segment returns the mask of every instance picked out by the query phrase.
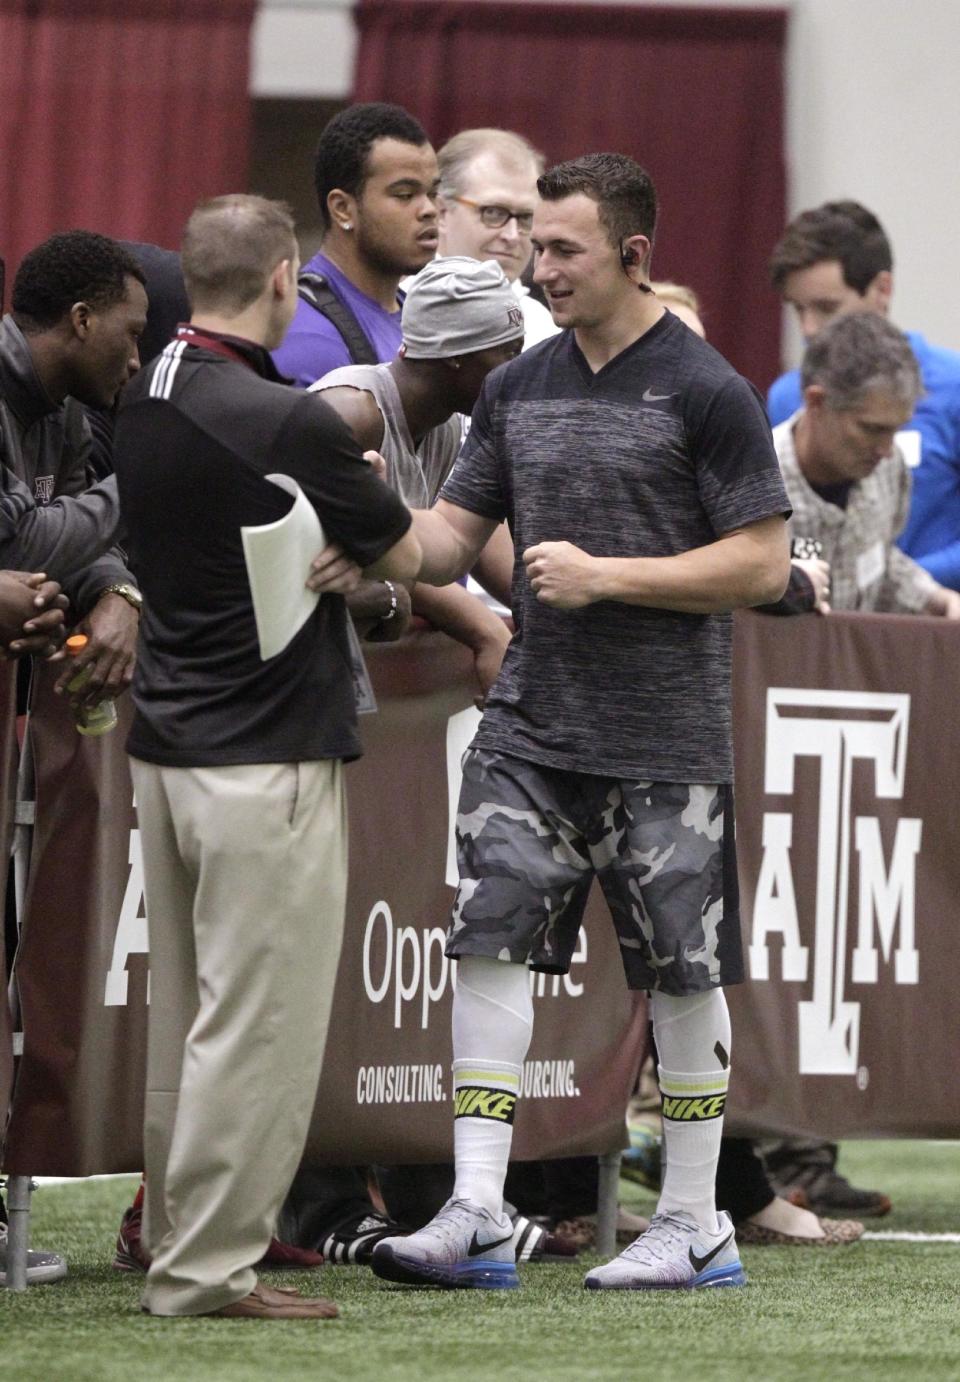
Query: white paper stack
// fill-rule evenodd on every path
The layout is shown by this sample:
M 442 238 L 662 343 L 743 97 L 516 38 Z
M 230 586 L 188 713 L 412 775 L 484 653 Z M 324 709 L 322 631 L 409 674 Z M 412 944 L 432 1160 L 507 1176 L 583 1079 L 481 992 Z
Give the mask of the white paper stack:
M 285 516 L 271 524 L 241 527 L 242 543 L 249 580 L 262 660 L 266 661 L 280 653 L 290 642 L 314 611 L 320 596 L 305 587 L 311 563 L 327 544 L 317 513 L 295 480 L 283 474 L 269 474 L 265 478 L 293 496 L 294 502 Z

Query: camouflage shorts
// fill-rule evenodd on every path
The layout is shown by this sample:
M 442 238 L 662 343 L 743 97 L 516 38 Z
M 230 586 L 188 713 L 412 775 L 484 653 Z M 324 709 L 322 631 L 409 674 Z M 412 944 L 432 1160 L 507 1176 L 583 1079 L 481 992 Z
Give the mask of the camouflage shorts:
M 550 768 L 478 748 L 465 754 L 456 829 L 460 879 L 447 940 L 448 956 L 482 955 L 517 962 L 551 973 L 565 973 L 569 968 L 591 883 L 596 876 L 614 920 L 628 986 L 681 996 L 743 980 L 731 787 L 627 781 Z

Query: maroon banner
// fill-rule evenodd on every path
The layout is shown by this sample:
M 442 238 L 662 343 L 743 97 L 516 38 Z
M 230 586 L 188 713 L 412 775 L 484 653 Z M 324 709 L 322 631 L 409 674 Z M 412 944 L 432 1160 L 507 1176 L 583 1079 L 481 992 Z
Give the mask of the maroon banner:
M 738 830 L 745 941 L 751 982 L 730 991 L 736 1050 L 728 1126 L 734 1131 L 856 1136 L 958 1136 L 952 946 L 960 873 L 942 785 L 960 779 L 960 749 L 954 729 L 951 669 L 960 663 L 960 628 L 939 619 L 837 614 L 776 620 L 746 613 L 736 619 L 735 694 Z M 441 952 L 453 885 L 449 814 L 457 793 L 459 759 L 474 722 L 469 654 L 439 634 L 418 634 L 370 656 L 380 713 L 363 719 L 367 756 L 348 770 L 351 841 L 347 936 L 339 972 L 329 1046 L 310 1134 L 309 1161 L 440 1160 L 449 1153 L 449 1011 L 451 971 Z M 68 1175 L 138 1168 L 148 976 L 139 846 L 121 731 L 96 744 L 77 737 L 47 678 L 38 703 L 32 736 L 39 766 L 38 813 L 23 949 L 18 968 L 27 1031 L 6 1156 L 7 1170 Z M 626 995 L 609 919 L 594 896 L 574 966 L 567 979 L 534 979 L 537 1022 L 516 1129 L 520 1156 L 595 1152 L 620 1145 L 624 1102 L 642 1051 L 645 1013 Z
M 14 828 L 16 778 L 16 664 L 0 664 L 0 898 L 5 898 L 7 879 Z M 6 999 L 7 993 L 6 946 L 2 943 L 4 928 L 0 925 L 0 1131 L 3 1126 L 12 1091 L 14 1067 L 10 1015 Z
M 449 1015 L 453 971 L 442 950 L 453 891 L 450 808 L 458 792 L 460 758 L 476 721 L 471 655 L 437 633 L 417 633 L 397 645 L 374 648 L 369 660 L 380 713 L 362 718 L 366 756 L 347 771 L 351 839 L 347 923 L 325 1061 L 309 1137 L 308 1163 L 438 1161 L 452 1154 Z M 139 841 L 124 745 L 127 707 L 119 731 L 96 741 L 78 736 L 46 670 L 36 700 L 30 735 L 37 766 L 37 815 L 22 949 L 17 968 L 25 1019 L 25 1050 L 17 1080 L 4 1164 L 8 1172 L 77 1175 L 140 1169 L 148 966 Z M 515 1128 L 520 1158 L 607 1151 L 624 1145 L 624 1108 L 645 1049 L 645 1003 L 626 992 L 612 925 L 596 898 L 569 977 L 534 976 L 535 1036 L 524 1074 L 524 1097 Z
M 729 992 L 734 1026 L 735 1075 L 728 1112 L 730 1130 L 850 1136 L 956 1137 L 960 1131 L 955 962 L 960 883 L 955 823 L 946 792 L 960 777 L 960 737 L 957 733 L 954 683 L 960 660 L 960 627 L 940 618 L 836 614 L 777 620 L 749 614 L 738 616 L 735 649 L 738 848 L 750 982 Z

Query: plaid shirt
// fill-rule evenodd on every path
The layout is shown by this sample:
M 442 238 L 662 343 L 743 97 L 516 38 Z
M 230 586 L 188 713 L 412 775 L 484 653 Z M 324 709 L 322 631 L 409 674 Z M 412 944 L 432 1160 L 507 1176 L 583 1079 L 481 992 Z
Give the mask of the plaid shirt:
M 822 544 L 822 558 L 830 564 L 830 604 L 833 609 L 915 613 L 923 612 L 937 584 L 928 573 L 893 544 L 906 523 L 912 482 L 902 454 L 896 444 L 893 453 L 883 459 L 868 477 L 851 485 L 845 509 L 821 499 L 804 477 L 797 461 L 793 431 L 799 412 L 773 430 L 773 439 L 792 510 L 790 537 L 808 537 Z

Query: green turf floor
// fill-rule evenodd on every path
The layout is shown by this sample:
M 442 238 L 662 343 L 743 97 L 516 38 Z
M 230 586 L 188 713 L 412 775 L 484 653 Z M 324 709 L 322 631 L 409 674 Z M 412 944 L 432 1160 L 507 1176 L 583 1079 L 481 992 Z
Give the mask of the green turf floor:
M 64 1251 L 71 1266 L 66 1281 L 14 1296 L 0 1289 L 0 1382 L 253 1382 L 303 1382 L 316 1378 L 386 1382 L 607 1380 L 822 1379 L 896 1379 L 900 1382 L 960 1379 L 960 1244 L 868 1242 L 830 1250 L 744 1248 L 750 1285 L 742 1290 L 648 1294 L 583 1292 L 580 1282 L 589 1257 L 572 1267 L 525 1267 L 519 1292 L 441 1292 L 387 1287 L 363 1269 L 333 1268 L 272 1278 L 334 1296 L 342 1306 L 342 1319 L 328 1323 L 150 1319 L 138 1313 L 138 1281 L 109 1269 L 117 1222 L 137 1183 L 127 1179 L 41 1187 L 34 1197 L 34 1246 Z M 916 1142 L 850 1143 L 843 1148 L 841 1168 L 857 1183 L 883 1189 L 894 1199 L 894 1212 L 871 1229 L 960 1233 L 960 1145 Z M 641 1210 L 652 1202 L 645 1193 L 624 1185 L 624 1196 Z

